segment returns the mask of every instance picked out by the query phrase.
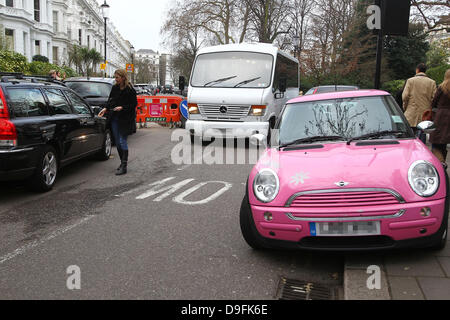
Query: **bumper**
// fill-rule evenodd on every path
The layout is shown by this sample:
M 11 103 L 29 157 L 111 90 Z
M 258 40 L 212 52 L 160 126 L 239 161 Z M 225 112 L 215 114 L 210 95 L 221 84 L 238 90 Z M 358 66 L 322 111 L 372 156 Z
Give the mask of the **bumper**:
M 210 137 L 237 138 L 246 138 L 250 137 L 255 134 L 262 134 L 267 136 L 269 129 L 269 122 L 224 122 L 214 121 L 192 120 L 188 120 L 186 123 L 186 129 L 191 132 L 194 136 L 198 136 L 212 138 Z
M 30 177 L 34 173 L 37 161 L 38 155 L 37 148 L 27 148 L 24 149 L 0 150 L 0 181 L 24 180 Z
M 349 208 L 340 210 L 346 214 L 338 213 L 323 215 L 312 212 L 306 213 L 294 208 L 285 208 L 258 206 L 251 206 L 251 210 L 257 231 L 263 237 L 278 242 L 278 246 L 316 250 L 345 250 L 390 249 L 408 247 L 424 247 L 435 242 L 437 237 L 441 237 L 440 232 L 445 216 L 446 199 L 433 201 L 387 206 L 370 210 L 364 210 L 364 214 L 360 214 L 362 208 Z M 315 236 L 310 224 L 321 222 L 356 222 L 358 221 L 372 221 L 381 223 L 380 235 L 370 236 Z M 426 207 L 432 209 L 429 217 L 422 217 L 421 210 Z M 272 213 L 273 220 L 269 222 L 264 219 L 264 214 L 268 212 Z

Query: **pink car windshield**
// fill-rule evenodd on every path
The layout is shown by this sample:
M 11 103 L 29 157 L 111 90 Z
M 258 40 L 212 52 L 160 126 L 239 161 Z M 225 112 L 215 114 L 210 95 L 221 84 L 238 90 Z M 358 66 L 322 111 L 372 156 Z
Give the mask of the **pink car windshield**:
M 339 140 L 347 141 L 368 135 L 375 134 L 382 132 L 391 132 L 392 134 L 381 135 L 373 138 L 391 138 L 395 137 L 409 138 L 413 138 L 413 134 L 400 109 L 391 96 L 375 96 L 373 97 L 360 97 L 302 102 L 292 103 L 287 105 L 283 113 L 279 128 L 280 145 L 288 144 L 303 139 L 326 137 L 333 138 L 333 140 Z

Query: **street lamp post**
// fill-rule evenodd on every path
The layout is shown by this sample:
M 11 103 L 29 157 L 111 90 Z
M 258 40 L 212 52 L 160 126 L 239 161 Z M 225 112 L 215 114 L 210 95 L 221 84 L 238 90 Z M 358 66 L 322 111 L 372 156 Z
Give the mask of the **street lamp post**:
M 101 5 L 102 15 L 104 19 L 104 49 L 105 69 L 105 79 L 107 75 L 107 20 L 109 17 L 109 11 L 110 7 L 106 2 L 106 0 L 105 0 L 103 4 Z
M 301 65 L 300 56 L 301 52 L 300 43 L 300 37 L 297 35 L 296 34 L 293 38 L 293 42 L 295 54 L 295 57 L 298 59 L 299 63 L 299 87 L 301 90 Z
M 135 82 L 135 69 L 134 64 L 135 50 L 134 46 L 131 46 L 130 48 L 131 54 L 131 58 L 133 67 L 132 72 L 132 83 L 134 86 Z

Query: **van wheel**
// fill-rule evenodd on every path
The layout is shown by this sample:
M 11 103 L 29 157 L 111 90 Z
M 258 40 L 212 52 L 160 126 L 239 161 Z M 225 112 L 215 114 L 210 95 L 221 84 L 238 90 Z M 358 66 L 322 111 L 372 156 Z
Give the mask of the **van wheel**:
M 54 184 L 55 185 L 59 167 L 58 164 L 58 159 L 56 150 L 52 147 L 47 145 L 44 148 L 40 157 L 36 170 L 34 174 L 30 180 L 30 185 L 33 190 L 40 192 L 47 192 L 53 189 Z
M 101 161 L 105 161 L 109 160 L 111 155 L 112 149 L 112 144 L 113 146 L 111 133 L 108 129 L 105 133 L 105 137 L 104 142 L 102 148 L 98 154 L 97 158 Z

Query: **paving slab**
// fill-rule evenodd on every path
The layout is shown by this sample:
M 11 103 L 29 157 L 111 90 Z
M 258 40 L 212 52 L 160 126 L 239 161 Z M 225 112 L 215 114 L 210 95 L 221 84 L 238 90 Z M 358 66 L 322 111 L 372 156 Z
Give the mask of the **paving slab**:
M 393 277 L 388 277 L 388 281 L 390 286 L 391 292 L 391 296 L 393 300 L 424 300 L 425 298 L 415 277 Z
M 389 287 L 386 276 L 385 272 L 381 270 L 381 289 L 369 289 L 367 283 L 370 276 L 367 272 L 367 270 L 345 269 L 344 274 L 344 300 L 390 300 Z
M 418 277 L 446 277 L 437 259 L 433 254 L 427 253 L 415 253 L 411 252 L 409 253 L 402 253 L 386 257 L 386 271 L 388 276 Z
M 450 278 L 418 278 L 419 284 L 425 296 L 425 300 L 450 300 Z
M 450 278 L 450 257 L 439 257 L 437 258 L 445 273 L 447 278 Z

